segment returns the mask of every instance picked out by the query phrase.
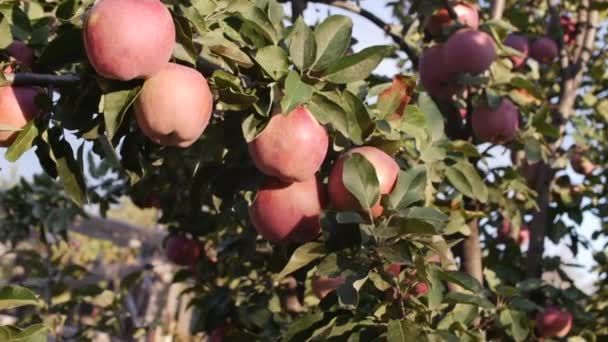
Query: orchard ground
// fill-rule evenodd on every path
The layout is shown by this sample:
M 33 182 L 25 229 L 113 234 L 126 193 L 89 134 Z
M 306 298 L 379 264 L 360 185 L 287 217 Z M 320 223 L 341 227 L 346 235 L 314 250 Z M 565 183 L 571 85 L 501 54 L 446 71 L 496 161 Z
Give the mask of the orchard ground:
M 599 219 L 586 211 L 579 233 L 592 242 L 592 250 L 581 249 L 576 259 L 565 245 L 569 242 L 564 240 L 559 245 L 555 245 L 546 238 L 545 256 L 559 256 L 563 262 L 575 265 L 580 265 L 580 267 L 565 266 L 567 272 L 575 282 L 577 287 L 589 294 L 593 292 L 593 284 L 597 279 L 597 275 L 591 271 L 593 260 L 592 256 L 593 250 L 598 250 L 607 242 L 602 239 L 592 240 L 591 235 L 601 224 Z M 353 21 L 353 36 L 357 37 L 358 43 L 353 47 L 357 51 L 373 45 L 384 44 L 391 44 L 392 40 L 381 30 L 366 19 L 346 11 L 317 4 L 311 3 L 303 14 L 307 24 L 312 25 L 320 19 L 330 14 L 340 14 L 350 16 Z M 0 183 L 5 187 L 15 182 L 20 178 L 31 179 L 34 174 L 43 172 L 32 149 L 26 153 L 14 164 L 7 162 L 4 157 L 5 149 L 1 149 L 0 154 Z M 391 22 L 392 14 L 390 9 L 381 1 L 367 1 L 361 3 L 362 7 L 368 10 L 387 22 Z M 491 151 L 493 158 L 487 162 L 493 166 L 510 165 L 510 156 L 503 146 L 494 146 Z M 391 77 L 401 71 L 393 59 L 385 59 L 376 70 L 377 74 Z M 567 173 L 574 185 L 581 184 L 583 176 L 576 174 L 569 165 Z M 568 146 L 573 143 L 571 138 L 566 136 L 564 146 Z M 75 139 L 68 137 L 68 141 L 72 143 L 74 149 L 78 148 Z M 285 5 L 285 12 L 289 15 L 292 7 Z M 489 145 L 484 144 L 479 146 L 479 150 L 485 150 Z M 551 281 L 552 276 L 548 275 L 547 279 Z M 87 170 L 86 164 L 84 170 Z

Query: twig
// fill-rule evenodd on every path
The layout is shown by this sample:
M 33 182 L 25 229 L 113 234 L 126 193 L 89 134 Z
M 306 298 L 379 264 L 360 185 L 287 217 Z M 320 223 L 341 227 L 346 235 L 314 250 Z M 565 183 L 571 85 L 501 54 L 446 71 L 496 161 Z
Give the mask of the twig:
M 81 81 L 81 77 L 73 74 L 65 75 L 42 74 L 30 73 L 17 73 L 15 74 L 6 74 L 5 77 L 10 85 L 21 86 L 47 86 L 51 85 L 58 86 L 72 85 Z
M 494 20 L 498 20 L 502 18 L 505 7 L 505 0 L 494 0 L 492 1 L 491 10 L 491 18 Z

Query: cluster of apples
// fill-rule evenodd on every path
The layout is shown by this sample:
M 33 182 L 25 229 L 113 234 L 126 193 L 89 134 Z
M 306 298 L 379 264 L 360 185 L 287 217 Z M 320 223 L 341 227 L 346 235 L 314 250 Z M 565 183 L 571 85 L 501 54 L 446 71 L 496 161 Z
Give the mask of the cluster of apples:
M 175 45 L 175 27 L 169 10 L 158 0 L 101 0 L 88 12 L 84 25 L 84 40 L 87 57 L 97 73 L 105 78 L 122 81 L 145 79 L 143 87 L 134 104 L 135 117 L 142 132 L 155 143 L 166 146 L 188 147 L 200 137 L 208 124 L 213 110 L 213 97 L 206 79 L 196 69 L 169 62 Z
M 0 91 L 0 147 L 8 147 L 13 143 L 21 129 L 25 127 L 28 123 L 40 114 L 40 112 L 35 103 L 35 98 L 42 90 L 36 87 L 16 86 L 1 86 Z M 34 63 L 35 58 L 34 51 L 24 43 L 20 41 L 15 41 L 6 49 L 6 53 L 11 57 L 12 63 L 6 66 L 3 70 L 4 75 L 12 74 L 15 71 L 13 67 L 16 66 L 23 69 L 31 69 Z
M 509 57 L 515 69 L 519 69 L 523 67 L 528 57 L 531 57 L 541 64 L 548 65 L 553 64 L 559 53 L 559 48 L 557 43 L 551 38 L 546 36 L 538 38 L 530 44 L 529 40 L 526 36 L 516 33 L 512 33 L 505 39 L 504 44 L 520 52 L 523 56 L 511 56 Z
M 288 114 L 278 113 L 274 114 L 266 127 L 248 146 L 249 153 L 257 169 L 266 176 L 249 211 L 250 218 L 258 233 L 267 240 L 278 244 L 304 243 L 315 239 L 321 231 L 320 218 L 321 213 L 327 205 L 327 191 L 329 194 L 329 201 L 334 209 L 341 211 L 360 211 L 377 218 L 384 212 L 379 200 L 370 208 L 364 209 L 343 183 L 344 162 L 354 153 L 361 154 L 374 166 L 382 194 L 387 194 L 393 189 L 399 170 L 399 166 L 392 157 L 375 147 L 367 146 L 353 148 L 342 155 L 333 165 L 329 177 L 327 190 L 322 182 L 316 175 L 325 159 L 329 144 L 329 138 L 326 130 L 305 106 L 300 106 Z
M 497 55 L 496 45 L 492 37 L 488 34 L 479 30 L 479 14 L 477 8 L 472 4 L 465 2 L 456 2 L 451 5 L 457 16 L 459 27 L 451 18 L 446 8 L 441 8 L 428 18 L 425 24 L 425 30 L 432 37 L 438 38 L 441 33 L 458 28 L 447 39 L 444 43 L 438 43 L 423 51 L 420 59 L 419 70 L 421 83 L 428 93 L 436 99 L 443 101 L 449 100 L 456 94 L 466 92 L 465 87 L 458 83 L 457 77 L 462 74 L 479 75 L 489 70 Z M 492 107 L 485 103 L 480 103 L 474 108 L 471 119 L 474 133 L 481 141 L 502 144 L 506 143 L 513 139 L 518 131 L 519 121 L 519 110 L 508 98 L 503 98 L 497 105 Z M 468 116 L 466 112 L 460 114 L 464 119 Z

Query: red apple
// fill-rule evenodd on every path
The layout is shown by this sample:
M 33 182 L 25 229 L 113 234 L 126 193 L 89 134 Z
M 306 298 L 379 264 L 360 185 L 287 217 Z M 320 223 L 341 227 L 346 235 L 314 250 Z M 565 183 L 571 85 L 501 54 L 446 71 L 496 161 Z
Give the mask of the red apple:
M 317 297 L 317 298 L 321 299 L 325 298 L 328 294 L 336 290 L 343 285 L 346 279 L 342 275 L 337 277 L 316 277 L 312 279 L 312 288 L 313 292 Z
M 498 231 L 498 237 L 499 241 L 505 242 L 511 238 L 511 234 L 512 228 L 511 221 L 504 219 L 502 222 L 501 226 Z M 517 239 L 517 243 L 520 247 L 524 245 L 529 241 L 530 233 L 529 228 L 525 225 L 521 225 Z
M 328 150 L 329 140 L 326 129 L 320 125 L 308 109 L 302 106 L 295 109 L 287 115 L 275 114 L 270 120 L 267 126 L 248 146 L 249 153 L 257 168 L 265 175 L 275 177 L 287 182 L 308 180 L 312 178 L 322 165 Z
M 560 18 L 560 22 L 564 34 L 563 39 L 565 44 L 571 45 L 575 43 L 577 32 L 578 34 L 578 26 L 576 20 L 566 15 L 562 15 Z
M 530 56 L 536 60 L 541 64 L 551 64 L 557 57 L 559 53 L 559 48 L 556 42 L 552 39 L 548 37 L 541 37 L 534 42 L 531 46 L 530 51 Z
M 35 97 L 40 93 L 36 88 L 30 87 L 4 86 L 0 88 L 0 147 L 9 147 L 19 134 L 19 130 L 23 128 L 33 119 L 39 114 L 39 110 L 35 103 Z
M 331 170 L 328 184 L 330 201 L 335 209 L 342 211 L 364 211 L 356 197 L 351 194 L 344 184 L 342 179 L 344 168 L 344 164 L 349 156 L 355 153 L 361 154 L 364 157 L 373 165 L 379 182 L 380 192 L 381 195 L 390 193 L 395 185 L 400 168 L 393 158 L 381 150 L 377 148 L 369 146 L 364 146 L 351 149 L 336 161 Z M 376 217 L 382 216 L 383 208 L 380 203 L 380 197 L 371 209 L 371 216 Z
M 35 56 L 33 50 L 24 43 L 20 41 L 13 41 L 13 43 L 7 48 L 7 52 L 18 62 L 30 68 L 31 68 L 34 63 Z
M 529 53 L 530 46 L 529 45 L 528 39 L 524 36 L 516 34 L 511 34 L 505 39 L 504 44 L 516 50 L 517 50 L 523 54 L 523 56 L 511 56 L 508 58 L 512 61 L 514 69 L 519 69 L 524 65 Z
M 456 82 L 455 75 L 449 71 L 448 71 L 444 62 L 444 45 L 439 44 L 425 50 L 423 52 L 420 58 L 419 65 L 420 82 L 427 92 L 432 96 L 441 99 L 449 99 L 460 90 L 464 88 Z
M 522 225 L 519 232 L 517 242 L 519 246 L 522 246 L 528 243 L 530 239 L 530 231 L 527 225 Z
M 459 2 L 452 5 L 460 23 L 473 29 L 477 29 L 479 25 L 479 17 L 477 8 L 473 5 L 465 2 Z M 453 25 L 454 23 L 446 8 L 439 8 L 432 16 L 428 18 L 425 25 L 427 32 L 433 36 L 437 36 L 441 33 L 443 28 Z
M 182 235 L 170 235 L 165 242 L 165 247 L 167 259 L 176 264 L 182 266 L 192 266 L 197 262 L 201 254 L 201 247 L 198 241 L 186 237 Z
M 484 104 L 481 104 L 476 107 L 472 115 L 472 122 L 473 130 L 478 138 L 485 142 L 490 142 L 496 144 L 503 144 L 512 140 L 517 133 L 519 125 L 519 115 L 518 108 L 509 100 L 505 98 L 495 110 Z
M 159 72 L 169 60 L 172 54 L 176 37 L 175 28 L 171 14 L 162 2 L 158 0 L 101 0 L 90 10 L 85 21 L 83 31 L 86 52 L 90 62 L 98 74 L 107 78 L 126 81 L 138 78 L 148 78 Z
M 428 286 L 426 283 L 422 282 L 418 282 L 411 290 L 412 294 L 416 297 L 422 296 L 427 294 L 429 290 Z
M 321 231 L 320 218 L 321 212 L 325 204 L 326 200 L 322 183 L 314 177 L 302 182 L 286 183 L 276 178 L 268 177 L 258 191 L 256 199 L 249 209 L 249 216 L 258 233 L 265 239 L 274 243 L 285 244 L 292 242 L 299 243 L 309 242 L 317 237 Z
M 580 174 L 587 176 L 591 176 L 597 167 L 594 163 L 585 156 L 583 151 L 577 148 L 573 154 L 570 160 L 571 165 L 574 171 Z
M 158 144 L 168 146 L 188 147 L 198 140 L 209 123 L 213 109 L 213 100 L 211 91 L 205 77 L 195 69 L 172 63 L 167 63 L 162 70 L 146 80 L 139 95 L 134 104 L 135 118 L 141 130 L 149 139 Z
M 470 29 L 463 29 L 451 35 L 444 46 L 443 60 L 448 71 L 454 73 L 463 73 L 478 74 L 488 70 L 496 57 L 496 47 L 493 38 L 487 33 Z
M 396 277 L 398 277 L 400 273 L 401 269 L 401 265 L 397 264 L 391 264 L 386 268 L 386 272 L 391 274 Z
M 573 321 L 573 317 L 571 313 L 566 310 L 562 310 L 556 307 L 547 307 L 544 311 L 537 314 L 536 321 L 537 329 L 541 336 L 546 337 L 555 337 L 562 338 L 568 335 L 572 327 Z

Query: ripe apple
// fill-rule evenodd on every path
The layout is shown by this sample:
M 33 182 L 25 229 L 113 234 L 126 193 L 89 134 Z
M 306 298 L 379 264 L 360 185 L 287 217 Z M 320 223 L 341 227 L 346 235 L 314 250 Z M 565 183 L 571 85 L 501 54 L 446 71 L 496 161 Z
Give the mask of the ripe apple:
M 19 134 L 19 130 L 23 128 L 33 119 L 39 114 L 39 110 L 35 103 L 35 97 L 40 93 L 36 88 L 30 87 L 4 86 L 0 88 L 0 147 L 9 147 Z
M 147 137 L 157 144 L 169 146 L 187 147 L 194 143 L 202 134 L 209 122 L 213 108 L 213 101 L 211 92 L 207 81 L 197 70 L 174 63 L 167 63 L 163 69 L 155 75 L 145 81 L 141 92 L 134 104 L 135 117 L 140 128 Z
M 413 87 L 407 77 L 399 75 L 396 75 L 393 79 L 391 86 L 380 93 L 378 97 L 378 102 L 388 101 L 392 101 L 393 97 L 395 96 L 399 99 L 399 103 L 396 109 L 394 114 L 389 117 L 388 120 L 397 120 L 401 118 L 405 113 L 405 108 L 409 103 L 412 97 L 413 93 Z
M 552 39 L 548 37 L 542 37 L 533 42 L 530 48 L 530 56 L 536 60 L 541 64 L 547 65 L 552 63 L 557 57 L 559 53 L 559 48 L 556 42 Z
M 573 321 L 573 316 L 569 311 L 560 309 L 556 307 L 551 306 L 544 309 L 544 311 L 537 314 L 536 321 L 537 329 L 541 336 L 546 337 L 555 337 L 562 338 L 568 335 L 572 327 Z
M 452 5 L 460 23 L 473 29 L 477 29 L 479 26 L 479 17 L 477 8 L 473 5 L 465 2 L 459 2 Z M 437 36 L 441 33 L 443 28 L 453 25 L 454 23 L 447 9 L 445 8 L 440 8 L 431 16 L 427 20 L 425 25 L 427 32 L 433 36 Z
M 356 153 L 360 154 L 368 160 L 374 167 L 379 182 L 380 192 L 381 195 L 390 193 L 395 185 L 400 168 L 393 158 L 381 150 L 377 148 L 369 146 L 364 146 L 351 149 L 339 158 L 333 166 L 330 172 L 328 185 L 330 201 L 335 209 L 342 211 L 362 211 L 363 209 L 356 197 L 351 194 L 344 184 L 342 178 L 344 170 L 344 164 L 349 156 Z M 371 209 L 371 216 L 376 217 L 381 216 L 384 210 L 380 203 L 380 197 Z
M 326 129 L 320 125 L 307 108 L 301 106 L 286 115 L 278 113 L 272 116 L 266 128 L 252 141 L 248 145 L 249 153 L 257 168 L 265 175 L 275 177 L 287 182 L 296 181 L 301 182 L 312 178 L 322 165 L 328 150 L 329 140 Z
M 201 255 L 201 247 L 198 241 L 186 237 L 182 235 L 170 235 L 165 242 L 165 247 L 167 259 L 176 264 L 182 266 L 190 266 L 195 265 Z
M 315 239 L 321 231 L 320 216 L 326 202 L 326 196 L 321 182 L 315 177 L 302 182 L 287 183 L 272 177 L 267 177 L 258 191 L 256 199 L 249 209 L 249 216 L 258 233 L 265 239 L 274 243 L 285 244 L 292 242 L 297 243 L 304 243 Z
M 504 42 L 505 45 L 517 50 L 523 54 L 523 56 L 511 56 L 508 58 L 512 61 L 514 69 L 519 69 L 524 65 L 529 53 L 530 48 L 528 40 L 525 36 L 520 35 L 516 34 L 511 34 L 507 36 Z
M 175 44 L 176 34 L 172 17 L 168 9 L 158 0 L 100 0 L 88 13 L 83 27 L 85 49 L 90 62 L 98 74 L 106 78 L 126 81 L 138 78 L 148 78 L 161 71 L 171 57 Z
M 496 57 L 496 46 L 492 37 L 484 32 L 468 29 L 462 29 L 451 35 L 448 39 L 444 46 L 443 61 L 448 71 L 454 73 L 463 73 L 478 74 L 488 70 Z
M 441 99 L 448 99 L 462 89 L 463 87 L 456 82 L 456 75 L 447 70 L 446 65 L 444 62 L 444 45 L 439 44 L 427 49 L 422 52 L 419 63 L 420 82 L 427 92 L 432 96 Z
M 576 20 L 566 15 L 562 15 L 560 18 L 560 22 L 564 34 L 563 39 L 565 44 L 571 45 L 575 43 L 577 32 L 578 34 L 578 26 Z
M 317 298 L 322 299 L 326 297 L 330 293 L 336 290 L 343 285 L 346 279 L 342 275 L 337 277 L 316 277 L 312 279 L 312 289 Z
M 571 165 L 574 171 L 580 174 L 587 176 L 591 176 L 597 167 L 594 163 L 585 156 L 583 151 L 577 148 L 573 154 L 570 160 Z
M 31 68 L 34 63 L 35 56 L 33 50 L 24 43 L 20 41 L 13 41 L 7 49 L 8 54 L 12 57 L 19 63 L 23 64 L 29 68 Z
M 490 142 L 496 144 L 503 144 L 512 140 L 517 133 L 519 124 L 519 112 L 517 107 L 509 100 L 505 98 L 495 110 L 485 104 L 481 104 L 476 107 L 472 115 L 472 126 L 476 136 L 481 140 L 485 142 Z

